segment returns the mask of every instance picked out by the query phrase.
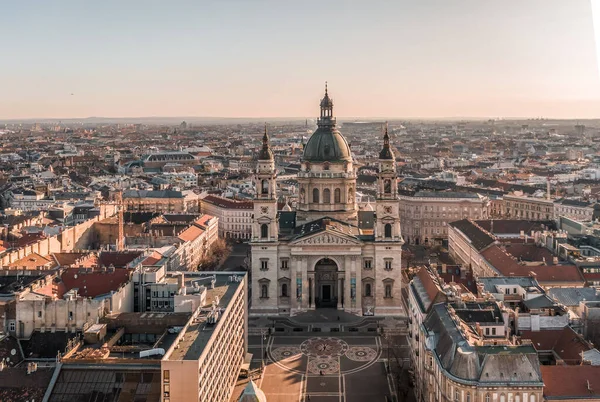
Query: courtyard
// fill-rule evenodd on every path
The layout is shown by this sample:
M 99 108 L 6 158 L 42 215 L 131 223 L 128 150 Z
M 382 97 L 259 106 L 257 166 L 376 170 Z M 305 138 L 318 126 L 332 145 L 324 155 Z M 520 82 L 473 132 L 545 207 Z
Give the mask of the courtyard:
M 382 357 L 384 348 L 380 337 L 366 333 L 358 334 L 347 334 L 327 332 L 293 335 L 269 336 L 263 337 L 261 346 L 261 336 L 249 336 L 249 352 L 253 354 L 253 363 L 260 365 L 264 359 L 265 370 L 263 376 L 255 382 L 264 391 L 269 402 L 301 401 L 327 402 L 391 401 L 392 389 Z M 237 387 L 231 400 L 236 402 L 244 386 Z

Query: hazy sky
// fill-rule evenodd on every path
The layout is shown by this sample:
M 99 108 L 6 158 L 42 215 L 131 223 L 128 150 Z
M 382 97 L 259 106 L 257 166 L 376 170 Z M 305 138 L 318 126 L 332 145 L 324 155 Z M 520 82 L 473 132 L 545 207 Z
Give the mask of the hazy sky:
M 335 102 L 335 115 L 350 117 L 415 117 L 492 116 L 600 117 L 600 83 L 591 0 L 380 0 L 326 0 L 102 1 L 0 1 L 0 118 L 114 116 L 197 116 L 256 117 L 315 116 L 326 79 Z

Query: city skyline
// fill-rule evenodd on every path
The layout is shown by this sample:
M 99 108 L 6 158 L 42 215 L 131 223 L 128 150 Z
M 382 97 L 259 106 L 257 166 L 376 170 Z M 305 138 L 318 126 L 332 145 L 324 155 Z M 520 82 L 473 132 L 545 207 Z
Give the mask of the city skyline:
M 324 82 L 328 80 L 339 118 L 537 118 L 600 118 L 600 89 L 592 3 L 588 0 L 509 2 L 497 5 L 471 1 L 450 4 L 431 0 L 417 4 L 377 2 L 371 4 L 309 1 L 293 6 L 270 1 L 213 3 L 178 2 L 176 7 L 155 2 L 144 8 L 140 2 L 87 4 L 63 1 L 40 5 L 32 10 L 20 4 L 7 4 L 1 23 L 10 41 L 4 49 L 10 60 L 0 65 L 0 73 L 10 78 L 0 94 L 0 119 L 65 119 L 98 116 L 114 118 L 172 117 L 187 116 L 222 118 L 293 118 L 316 117 L 314 102 L 320 98 Z

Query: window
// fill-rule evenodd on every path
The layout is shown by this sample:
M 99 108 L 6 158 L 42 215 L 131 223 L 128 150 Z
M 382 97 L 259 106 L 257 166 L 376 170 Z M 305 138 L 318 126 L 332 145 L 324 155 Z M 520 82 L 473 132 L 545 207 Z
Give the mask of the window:
M 500 402 L 505 402 L 506 400 L 505 394 L 502 393 L 500 396 Z
M 391 238 L 392 236 L 392 225 L 390 224 L 385 224 L 384 229 L 384 237 L 387 238 Z
M 281 259 L 281 269 L 286 270 L 284 269 L 288 269 L 288 260 L 286 257 L 285 259 Z
M 455 392 L 455 396 L 454 398 L 455 402 L 458 402 L 459 400 L 459 392 L 457 389 Z
M 316 188 L 314 188 L 313 191 L 313 203 L 319 203 L 319 190 Z
M 330 190 L 326 188 L 326 189 L 323 190 L 323 203 L 328 204 L 331 202 Z
M 369 283 L 365 284 L 365 297 L 370 297 L 372 296 L 372 292 L 371 285 L 372 284 Z
M 385 259 L 384 262 L 384 269 L 389 271 L 392 270 L 392 259 Z
M 288 297 L 288 287 L 285 283 L 281 285 L 281 296 L 284 297 Z
M 334 191 L 334 203 L 341 203 L 341 192 L 339 188 L 336 188 Z
M 261 286 L 261 298 L 268 298 L 268 285 L 264 284 L 262 285 Z
M 16 325 L 15 321 L 10 321 L 9 324 L 9 331 L 11 332 L 15 332 L 16 330 Z
M 37 313 L 38 318 L 41 318 L 42 316 L 42 311 L 38 311 L 38 315 Z
M 261 261 L 261 267 L 260 269 L 264 271 L 267 270 L 268 270 L 268 259 L 263 259 L 259 260 Z
M 467 392 L 466 397 L 466 402 L 471 402 L 471 397 L 470 392 Z
M 261 187 L 261 193 L 264 194 L 268 194 L 269 186 L 269 184 L 267 180 L 262 180 Z
M 392 298 L 392 286 L 388 284 L 389 285 L 385 285 L 385 298 Z
M 490 395 L 488 392 L 485 396 L 485 402 L 490 402 Z
M 389 179 L 385 179 L 384 182 L 384 193 L 389 194 L 391 193 L 391 180 Z
M 164 383 L 169 383 L 170 381 L 170 370 L 164 370 L 163 373 L 163 379 Z
M 73 312 L 71 311 L 69 311 L 68 316 L 68 318 L 70 321 L 73 320 Z
M 536 397 L 533 393 L 531 396 L 530 394 L 530 402 L 536 402 Z
M 492 329 L 492 335 L 496 335 L 496 329 L 494 326 Z
M 268 238 L 268 225 L 266 224 L 262 224 L 261 227 L 261 238 L 265 239 Z
M 164 395 L 165 397 L 169 397 L 170 395 L 170 384 L 165 384 L 163 385 L 164 391 Z
M 370 259 L 364 259 L 364 268 L 367 269 L 372 269 L 372 260 Z

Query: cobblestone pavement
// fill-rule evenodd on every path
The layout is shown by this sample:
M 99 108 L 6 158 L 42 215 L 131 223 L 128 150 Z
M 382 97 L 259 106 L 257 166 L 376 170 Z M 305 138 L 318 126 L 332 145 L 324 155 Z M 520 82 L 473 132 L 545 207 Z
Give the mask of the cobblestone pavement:
M 264 375 L 256 383 L 265 393 L 269 402 L 307 401 L 316 402 L 341 402 L 382 401 L 391 400 L 390 386 L 382 358 L 383 347 L 380 337 L 367 334 L 351 335 L 325 333 L 321 335 L 313 334 L 274 336 L 263 338 L 261 347 L 261 336 L 250 337 L 249 352 L 254 354 L 254 365 L 264 359 L 265 368 Z M 234 395 L 231 400 L 236 400 Z

